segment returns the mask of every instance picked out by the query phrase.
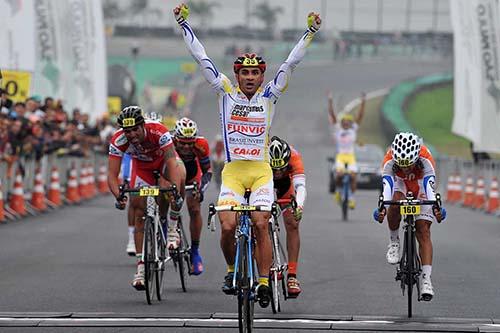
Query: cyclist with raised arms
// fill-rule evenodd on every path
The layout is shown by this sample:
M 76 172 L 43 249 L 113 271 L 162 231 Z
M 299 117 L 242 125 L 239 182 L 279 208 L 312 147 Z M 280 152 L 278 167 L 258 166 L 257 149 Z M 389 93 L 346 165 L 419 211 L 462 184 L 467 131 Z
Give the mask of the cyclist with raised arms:
M 271 140 L 269 148 L 270 156 L 270 163 L 273 173 L 274 188 L 278 199 L 289 199 L 295 197 L 297 204 L 297 208 L 293 211 L 290 205 L 281 205 L 286 230 L 287 238 L 288 267 L 287 284 L 287 292 L 289 298 L 296 298 L 301 292 L 300 283 L 297 277 L 297 269 L 300 246 L 299 223 L 302 218 L 303 208 L 307 193 L 306 190 L 306 180 L 302 158 L 299 152 L 292 147 L 285 141 L 275 136 Z
M 273 200 L 273 175 L 269 164 L 268 147 L 269 133 L 276 103 L 287 87 L 292 72 L 304 56 L 307 47 L 320 27 L 321 20 L 318 14 L 312 13 L 308 14 L 308 28 L 279 69 L 274 79 L 262 88 L 266 63 L 262 58 L 254 54 L 246 54 L 236 59 L 233 67 L 237 83 L 235 87 L 224 74 L 219 72 L 214 63 L 207 55 L 204 48 L 195 35 L 187 20 L 190 10 L 184 3 L 174 9 L 175 18 L 182 30 L 185 43 L 189 51 L 200 67 L 203 75 L 218 97 L 221 128 L 224 143 L 226 163 L 222 173 L 222 184 L 218 204 L 236 205 L 246 203 L 244 197 L 245 189 L 251 189 L 250 204 L 270 206 Z M 256 258 L 259 274 L 259 282 L 256 290 L 257 298 L 262 307 L 268 307 L 270 300 L 269 275 L 272 262 L 272 254 L 271 243 L 268 232 L 268 221 L 271 215 L 267 212 L 253 212 L 252 217 L 256 238 Z M 235 251 L 234 237 L 237 221 L 235 212 L 221 212 L 219 216 L 221 223 L 221 247 L 227 263 L 227 273 L 222 290 L 227 294 L 233 294 L 232 281 L 234 273 Z
M 202 220 L 200 208 L 200 204 L 203 199 L 203 195 L 211 180 L 212 176 L 209 143 L 204 137 L 198 135 L 198 126 L 194 121 L 186 117 L 177 120 L 174 131 L 174 142 L 176 150 L 178 154 L 184 163 L 186 170 L 186 185 L 192 185 L 195 181 L 199 187 L 197 191 L 192 192 L 187 196 L 186 200 L 190 218 L 191 252 L 192 274 L 199 275 L 203 272 L 203 267 L 202 258 L 199 252 L 199 248 L 202 225 Z
M 416 199 L 425 200 L 435 200 L 435 187 L 436 181 L 435 162 L 428 148 L 420 143 L 420 138 L 413 133 L 403 132 L 397 134 L 384 158 L 382 167 L 383 183 L 383 200 L 402 200 L 406 198 L 407 191 L 411 191 Z M 432 222 L 444 220 L 447 212 L 444 208 L 439 209 L 433 206 L 421 206 L 421 215 L 416 215 L 416 237 L 419 244 L 419 252 L 422 263 L 422 278 L 420 282 L 420 288 L 422 299 L 429 301 L 435 295 L 431 281 L 432 261 L 433 252 L 430 229 Z M 399 229 L 401 217 L 399 206 L 392 205 L 388 209 L 384 207 L 382 211 L 375 209 L 374 214 L 375 220 L 382 222 L 386 214 L 390 233 L 390 241 L 386 257 L 389 264 L 397 264 L 400 259 L 400 248 Z
M 355 203 L 354 194 L 356 190 L 356 174 L 358 170 L 355 155 L 355 147 L 357 136 L 357 132 L 363 118 L 365 110 L 365 94 L 362 92 L 361 99 L 361 106 L 356 118 L 352 114 L 345 112 L 341 114 L 340 125 L 334 111 L 332 94 L 330 93 L 328 97 L 328 110 L 330 122 L 333 126 L 333 134 L 336 147 L 335 170 L 336 168 L 336 187 L 335 198 L 337 202 L 341 202 L 341 196 L 340 191 L 343 177 L 345 170 L 345 166 L 347 163 L 347 169 L 351 174 L 351 187 L 352 195 L 349 199 L 348 205 L 351 209 L 355 209 Z
M 133 188 L 145 185 L 154 185 L 155 181 L 153 172 L 157 170 L 161 175 L 158 185 L 165 187 L 175 184 L 179 191 L 180 197 L 171 199 L 171 207 L 168 221 L 168 225 L 176 225 L 184 195 L 184 184 L 186 172 L 183 164 L 176 154 L 171 136 L 167 128 L 158 122 L 145 121 L 141 108 L 137 106 L 128 106 L 123 109 L 116 120 L 121 128 L 112 136 L 109 148 L 108 185 L 116 200 L 115 207 L 121 210 L 125 209 L 127 202 L 127 196 L 121 197 L 119 187 L 119 177 L 122 158 L 126 152 L 132 157 L 132 171 L 129 184 Z M 144 263 L 142 259 L 142 252 L 144 232 L 144 223 L 143 219 L 146 206 L 145 198 L 133 195 L 129 204 L 135 220 L 135 245 L 137 261 L 137 271 L 131 285 L 138 290 L 144 290 Z M 168 202 L 161 196 L 159 205 L 163 223 L 168 209 Z M 176 235 L 167 235 L 171 237 Z

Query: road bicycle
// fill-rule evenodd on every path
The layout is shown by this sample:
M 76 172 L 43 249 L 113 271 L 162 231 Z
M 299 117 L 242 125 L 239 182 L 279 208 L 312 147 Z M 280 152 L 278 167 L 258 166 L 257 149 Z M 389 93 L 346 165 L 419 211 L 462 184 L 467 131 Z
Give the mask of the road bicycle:
M 348 169 L 348 164 L 345 164 L 345 168 L 343 173 L 342 180 L 341 199 L 342 217 L 343 221 L 348 221 L 349 201 L 352 196 L 351 185 L 351 181 L 352 177 L 351 174 Z
M 146 198 L 146 208 L 144 218 L 144 235 L 142 257 L 145 268 L 145 290 L 147 303 L 151 304 L 155 293 L 158 301 L 161 301 L 162 297 L 166 263 L 169 259 L 166 253 L 166 237 L 160 224 L 159 209 L 156 198 L 162 194 L 170 194 L 177 198 L 178 194 L 177 187 L 173 185 L 167 188 L 161 188 L 157 185 L 160 175 L 156 170 L 154 173 L 155 182 L 155 186 L 143 186 L 135 188 L 126 188 L 120 185 L 120 197 L 124 197 L 127 192 L 136 195 Z
M 378 208 L 381 212 L 385 205 L 395 205 L 400 207 L 400 213 L 404 222 L 403 228 L 404 232 L 403 249 L 402 256 L 396 270 L 396 275 L 395 280 L 400 282 L 403 296 L 406 290 L 408 306 L 408 317 L 412 318 L 413 287 L 415 284 L 417 293 L 417 301 L 428 300 L 421 297 L 420 290 L 420 286 L 421 262 L 416 241 L 416 235 L 415 216 L 420 214 L 421 206 L 428 205 L 434 206 L 440 210 L 442 205 L 440 193 L 436 193 L 436 200 L 423 200 L 415 199 L 412 192 L 408 192 L 405 199 L 401 200 L 383 200 L 383 196 L 379 196 Z
M 254 258 L 254 251 L 255 241 L 252 228 L 251 212 L 260 211 L 272 212 L 273 209 L 276 209 L 276 205 L 269 206 L 257 206 L 249 205 L 250 190 L 247 189 L 245 193 L 246 205 L 228 205 L 216 206 L 210 203 L 208 219 L 209 228 L 213 231 L 215 230 L 215 223 L 213 218 L 217 212 L 232 211 L 238 213 L 238 223 L 235 234 L 236 244 L 235 270 L 232 285 L 238 300 L 238 316 L 239 332 L 253 332 L 254 304 L 256 299 L 255 290 L 258 283 L 256 276 L 256 264 Z

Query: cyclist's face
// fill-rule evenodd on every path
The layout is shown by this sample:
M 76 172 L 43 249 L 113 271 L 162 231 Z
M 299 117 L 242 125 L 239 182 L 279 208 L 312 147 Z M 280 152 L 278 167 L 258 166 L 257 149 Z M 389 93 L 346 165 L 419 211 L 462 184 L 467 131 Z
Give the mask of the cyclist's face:
M 176 148 L 181 154 L 183 153 L 187 153 L 191 152 L 194 146 L 195 142 L 194 140 L 192 141 L 187 141 L 175 140 L 175 144 Z
M 262 84 L 264 79 L 264 75 L 260 69 L 255 67 L 251 67 L 245 68 L 245 67 L 240 69 L 238 74 L 236 74 L 237 81 L 240 88 L 242 92 L 246 95 L 254 95 L 258 89 Z
M 285 167 L 277 169 L 272 169 L 273 171 L 273 178 L 280 179 L 285 177 L 287 173 L 287 170 L 288 166 L 285 166 Z
M 415 165 L 410 165 L 412 166 L 404 167 L 400 167 L 401 171 L 406 175 L 407 175 L 413 172 L 414 166 Z
M 139 144 L 144 141 L 145 134 L 144 131 L 144 127 L 141 125 L 130 128 L 124 128 L 123 131 L 129 143 L 134 144 L 134 145 Z
M 348 120 L 345 120 L 345 119 L 341 121 L 341 125 L 343 129 L 348 129 L 352 127 L 352 121 Z

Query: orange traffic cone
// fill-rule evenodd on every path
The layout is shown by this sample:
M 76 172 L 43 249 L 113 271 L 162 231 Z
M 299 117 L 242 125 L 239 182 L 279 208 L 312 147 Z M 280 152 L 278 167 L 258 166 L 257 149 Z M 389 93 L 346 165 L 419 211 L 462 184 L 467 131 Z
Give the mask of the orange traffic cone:
M 78 185 L 78 192 L 82 200 L 83 199 L 88 199 L 88 185 L 87 170 L 86 165 L 84 162 L 81 167 L 79 180 Z
M 21 172 L 18 168 L 16 174 L 13 191 L 9 202 L 9 207 L 16 213 L 23 216 L 27 214 L 24 198 L 23 183 Z
M 106 166 L 103 164 L 102 163 L 99 169 L 98 182 L 98 189 L 99 193 L 104 194 L 108 193 L 109 191 L 109 189 L 107 183 Z
M 81 198 L 80 199 L 79 188 L 77 178 L 77 171 L 76 171 L 74 163 L 73 162 L 70 172 L 67 184 L 66 194 L 66 198 L 68 202 L 72 203 L 76 203 L 80 202 Z
M 0 222 L 4 222 L 5 220 L 4 202 L 3 201 L 3 191 L 1 179 L 0 177 Z
M 468 207 L 472 207 L 474 203 L 474 191 L 473 178 L 470 176 L 469 175 L 466 181 L 464 198 L 463 202 L 463 206 Z
M 455 185 L 455 177 L 452 175 L 451 174 L 448 178 L 447 185 L 447 190 L 446 201 L 450 203 L 456 202 L 455 201 L 455 196 L 456 198 L 455 190 L 456 192 Z
M 462 201 L 463 189 L 461 177 L 458 173 L 455 178 L 456 193 L 454 194 L 456 195 L 454 203 L 455 202 L 457 203 Z
M 58 169 L 55 165 L 52 169 L 51 174 L 49 188 L 47 199 L 51 203 L 55 206 L 61 206 L 62 204 L 60 186 Z
M 499 208 L 500 207 L 499 196 L 499 186 L 497 177 L 493 177 L 491 184 L 488 198 L 487 211 L 487 212 L 492 214 L 496 212 Z
M 37 167 L 35 171 L 35 175 L 34 188 L 32 192 L 31 204 L 36 210 L 40 211 L 44 211 L 48 208 L 47 207 L 45 200 L 44 190 L 43 177 L 41 171 L 39 167 Z
M 96 186 L 95 181 L 94 166 L 91 162 L 88 166 L 88 173 L 89 191 L 89 198 L 90 196 L 92 198 L 96 196 Z
M 483 209 L 485 205 L 486 201 L 485 184 L 484 180 L 482 176 L 480 176 L 477 181 L 473 207 L 477 209 Z

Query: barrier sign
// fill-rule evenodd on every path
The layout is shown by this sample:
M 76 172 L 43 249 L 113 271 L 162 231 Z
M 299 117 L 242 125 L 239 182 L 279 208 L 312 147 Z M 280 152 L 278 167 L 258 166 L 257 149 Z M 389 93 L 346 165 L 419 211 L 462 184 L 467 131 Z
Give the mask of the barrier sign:
M 2 87 L 7 93 L 10 99 L 14 102 L 23 102 L 30 96 L 31 80 L 31 72 L 18 71 L 2 70 L 2 77 L 3 75 L 2 83 Z

